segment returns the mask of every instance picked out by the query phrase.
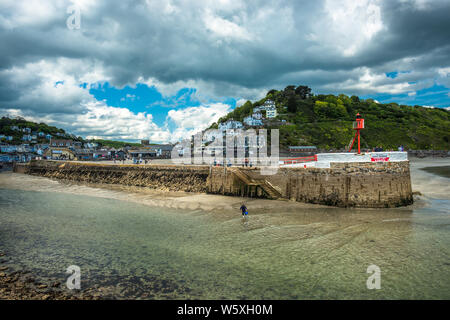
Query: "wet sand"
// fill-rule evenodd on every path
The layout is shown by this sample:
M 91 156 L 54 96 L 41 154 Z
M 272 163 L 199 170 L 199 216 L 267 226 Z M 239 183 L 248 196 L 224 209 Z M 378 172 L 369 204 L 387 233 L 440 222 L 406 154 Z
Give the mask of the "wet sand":
M 321 205 L 308 204 L 285 200 L 275 200 L 259 199 L 243 197 L 235 197 L 197 193 L 165 191 L 143 187 L 128 186 L 108 184 L 101 184 L 83 183 L 71 181 L 53 180 L 43 177 L 8 172 L 0 174 L 0 188 L 5 187 L 10 189 L 25 190 L 35 190 L 66 193 L 93 196 L 134 202 L 151 206 L 188 210 L 201 210 L 218 214 L 228 212 L 237 212 L 243 202 L 251 209 L 251 214 L 269 212 L 275 210 L 280 210 L 285 212 L 294 211 L 304 208 L 325 207 Z
M 410 160 L 411 178 L 413 192 L 420 192 L 425 197 L 440 199 L 450 199 L 450 188 L 449 179 L 437 174 L 429 172 L 423 168 L 434 168 L 450 166 L 450 158 L 426 159 L 428 158 L 419 159 L 415 158 Z M 430 169 L 436 172 L 435 169 Z
M 421 169 L 423 170 L 437 175 L 442 177 L 449 178 L 450 178 L 450 166 L 440 166 L 438 167 L 428 167 Z

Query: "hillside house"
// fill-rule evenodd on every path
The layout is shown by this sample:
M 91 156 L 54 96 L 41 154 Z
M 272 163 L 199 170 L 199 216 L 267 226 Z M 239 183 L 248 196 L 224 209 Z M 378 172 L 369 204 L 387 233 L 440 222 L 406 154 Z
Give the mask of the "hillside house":
M 253 110 L 255 113 L 263 111 L 266 111 L 266 118 L 271 119 L 269 118 L 274 118 L 278 115 L 277 112 L 276 106 L 274 101 L 269 99 L 270 100 L 266 100 L 263 105 L 256 107 Z
M 67 148 L 63 147 L 50 147 L 44 151 L 44 157 L 45 155 L 48 159 L 59 160 L 73 160 L 75 159 L 75 155 L 73 151 Z
M 64 147 L 69 148 L 74 147 L 74 142 L 73 140 L 57 139 L 51 139 L 50 144 L 51 147 Z
M 230 119 L 225 122 L 218 125 L 219 130 L 226 131 L 224 130 L 231 129 L 239 129 L 243 127 L 243 125 L 240 121 L 232 120 L 234 119 Z
M 262 117 L 261 113 L 257 112 L 259 113 L 254 113 L 253 115 L 245 117 L 243 120 L 244 124 L 248 125 L 249 126 L 262 126 L 263 124 L 263 123 L 260 117 L 259 119 L 253 116 L 256 114 L 261 116 Z

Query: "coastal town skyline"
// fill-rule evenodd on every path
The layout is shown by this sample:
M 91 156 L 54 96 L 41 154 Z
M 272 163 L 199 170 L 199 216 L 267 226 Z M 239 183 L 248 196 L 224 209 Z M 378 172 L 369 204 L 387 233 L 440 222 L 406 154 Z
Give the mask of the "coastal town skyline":
M 287 1 L 273 3 L 234 1 L 205 2 L 165 1 L 138 1 L 134 5 L 122 4 L 113 6 L 103 1 L 31 1 L 21 4 L 6 0 L 0 4 L 0 38 L 4 44 L 0 61 L 0 114 L 23 117 L 37 122 L 45 122 L 86 138 L 101 138 L 124 141 L 147 139 L 157 143 L 174 142 L 202 130 L 248 100 L 260 100 L 270 89 L 281 89 L 290 84 L 304 84 L 310 86 L 314 93 L 356 95 L 383 103 L 396 102 L 400 104 L 447 108 L 450 104 L 450 74 L 448 38 L 450 28 L 447 15 L 449 4 L 445 1 L 367 1 L 356 2 L 350 1 L 339 2 L 326 1 L 298 4 Z M 314 18 L 319 14 L 323 23 L 317 24 Z M 70 19 L 78 13 L 78 19 Z

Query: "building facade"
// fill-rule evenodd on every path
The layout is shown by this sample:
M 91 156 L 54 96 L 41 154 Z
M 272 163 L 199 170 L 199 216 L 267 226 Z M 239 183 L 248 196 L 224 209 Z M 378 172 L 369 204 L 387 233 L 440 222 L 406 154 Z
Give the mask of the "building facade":
M 240 121 L 236 121 L 232 119 L 230 119 L 223 123 L 220 123 L 218 126 L 219 130 L 223 130 L 222 131 L 229 129 L 239 129 L 243 127 L 243 125 Z
M 244 123 L 245 124 L 249 126 L 262 126 L 263 124 L 262 120 L 257 118 L 256 118 L 252 115 L 253 116 L 249 116 L 245 117 L 243 121 Z M 260 115 L 262 114 L 260 113 L 255 113 Z

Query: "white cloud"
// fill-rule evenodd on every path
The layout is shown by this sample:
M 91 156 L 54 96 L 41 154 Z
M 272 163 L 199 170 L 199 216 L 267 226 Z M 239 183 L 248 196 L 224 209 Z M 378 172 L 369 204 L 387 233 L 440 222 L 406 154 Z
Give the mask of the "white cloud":
M 83 114 L 74 116 L 71 123 L 66 125 L 74 128 L 77 133 L 88 138 L 100 137 L 114 139 L 130 140 L 137 139 L 143 139 L 149 137 L 153 131 L 159 131 L 158 126 L 153 123 L 151 114 L 141 113 L 136 114 L 125 108 L 110 107 L 101 102 L 89 103 L 86 107 L 87 111 Z
M 314 38 L 320 41 L 325 41 L 325 43 L 340 50 L 344 56 L 353 56 L 375 35 L 384 28 L 381 17 L 380 4 L 380 0 L 367 0 L 355 1 L 351 0 L 343 1 L 327 0 L 325 3 L 325 10 L 330 18 L 330 22 L 326 27 L 327 30 L 323 30 L 323 25 L 320 26 L 320 36 Z
M 337 90 L 358 92 L 375 93 L 384 93 L 395 94 L 402 93 L 406 91 L 409 91 L 415 87 L 406 81 L 400 82 L 395 81 L 391 81 L 391 79 L 386 77 L 384 73 L 375 73 L 368 68 L 361 68 L 358 72 L 356 77 L 348 79 L 340 83 L 333 83 L 324 87 L 328 88 L 330 90 Z
M 211 10 L 206 9 L 204 19 L 205 27 L 210 31 L 217 37 L 222 38 L 226 40 L 231 39 L 245 40 L 249 41 L 253 38 L 249 32 L 243 27 L 231 21 L 225 19 L 212 13 Z
M 243 105 L 247 100 L 245 99 L 239 99 L 236 103 L 236 107 L 239 107 Z
M 193 107 L 177 110 L 170 110 L 167 117 L 167 121 L 175 124 L 177 128 L 173 133 L 172 140 L 178 140 L 189 136 L 207 128 L 210 124 L 214 122 L 231 111 L 230 105 L 219 103 L 208 105 L 204 105 L 197 107 Z

